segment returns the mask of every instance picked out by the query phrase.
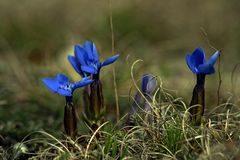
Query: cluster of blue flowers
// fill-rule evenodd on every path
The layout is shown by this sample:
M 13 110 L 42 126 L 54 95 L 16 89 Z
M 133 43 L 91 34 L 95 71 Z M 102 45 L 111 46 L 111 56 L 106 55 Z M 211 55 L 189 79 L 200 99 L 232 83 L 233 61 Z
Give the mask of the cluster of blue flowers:
M 75 45 L 74 56 L 70 55 L 69 54 L 68 59 L 72 66 L 79 75 L 83 77 L 80 81 L 75 83 L 71 83 L 66 75 L 62 74 L 58 74 L 53 78 L 43 78 L 43 83 L 47 86 L 50 91 L 57 93 L 63 96 L 72 96 L 73 91 L 78 88 L 91 84 L 95 79 L 92 80 L 88 78 L 91 75 L 98 75 L 92 77 L 99 78 L 100 69 L 105 66 L 113 63 L 119 58 L 118 54 L 105 60 L 102 64 L 99 59 L 98 52 L 94 43 L 87 40 L 83 45 Z M 208 61 L 206 61 L 205 54 L 202 48 L 197 48 L 191 55 L 187 53 L 186 60 L 187 64 L 190 70 L 195 74 L 212 74 L 215 72 L 214 65 L 216 61 L 219 56 L 219 51 L 217 51 L 212 55 Z
M 85 106 L 87 111 L 91 111 L 84 114 L 89 117 L 86 117 L 86 121 L 92 129 L 96 129 L 103 118 L 101 116 L 101 112 L 104 107 L 103 100 L 101 82 L 99 78 L 101 68 L 110 64 L 116 61 L 119 57 L 119 54 L 105 60 L 104 63 L 100 62 L 98 52 L 94 43 L 87 40 L 83 45 L 75 45 L 74 52 L 74 56 L 70 55 L 69 54 L 68 59 L 72 66 L 75 70 L 82 78 L 79 82 L 71 83 L 69 79 L 66 75 L 62 74 L 58 74 L 53 78 L 43 78 L 42 80 L 49 90 L 62 96 L 66 96 L 66 102 L 64 112 L 64 126 L 66 134 L 71 137 L 75 137 L 77 130 L 77 121 L 75 108 L 72 101 L 73 93 L 75 89 L 86 86 L 86 90 L 89 92 L 84 92 L 85 94 L 84 99 L 85 103 L 89 102 L 89 106 Z
M 98 52 L 94 43 L 87 40 L 83 45 L 75 45 L 74 51 L 74 55 L 69 55 L 68 60 L 74 69 L 82 78 L 79 82 L 71 83 L 69 79 L 66 75 L 62 74 L 58 74 L 53 78 L 43 78 L 42 80 L 49 90 L 53 92 L 66 97 L 67 102 L 65 108 L 65 114 L 64 118 L 65 128 L 66 133 L 71 136 L 76 130 L 76 123 L 75 112 L 74 107 L 72 101 L 73 92 L 78 88 L 85 86 L 92 85 L 90 87 L 86 87 L 84 94 L 86 104 L 89 104 L 88 108 L 88 112 L 85 113 L 87 117 L 88 121 L 92 120 L 92 125 L 90 121 L 90 127 L 94 128 L 100 124 L 103 118 L 102 116 L 103 102 L 102 89 L 101 82 L 99 78 L 101 68 L 108 65 L 113 63 L 119 58 L 118 54 L 111 57 L 102 62 L 100 61 Z M 194 108 L 190 108 L 190 113 L 194 121 L 198 123 L 200 122 L 204 111 L 205 102 L 204 95 L 204 88 L 205 76 L 209 74 L 213 74 L 215 71 L 214 66 L 221 52 L 217 51 L 212 55 L 208 61 L 206 60 L 204 52 L 202 48 L 198 48 L 191 54 L 187 54 L 186 59 L 187 64 L 189 68 L 197 77 L 197 82 L 195 87 L 194 87 L 192 99 L 190 106 L 195 106 L 193 105 L 199 104 L 199 106 Z M 151 102 L 151 96 L 153 92 L 157 87 L 157 83 L 156 78 L 148 74 L 143 76 L 141 89 L 146 100 Z M 136 94 L 135 99 L 137 104 L 141 99 L 140 94 Z M 152 110 L 148 103 L 144 102 L 145 110 Z M 136 107 L 132 112 L 132 113 L 136 112 Z
M 89 41 L 87 41 L 82 45 L 75 45 L 74 54 L 74 56 L 68 55 L 68 59 L 72 66 L 78 74 L 82 77 L 83 77 L 80 81 L 75 83 L 71 83 L 66 75 L 62 74 L 57 74 L 55 78 L 43 78 L 42 80 L 49 90 L 53 92 L 63 96 L 70 97 L 72 96 L 74 90 L 81 87 L 86 86 L 90 84 L 97 79 L 95 77 L 99 78 L 100 69 L 105 66 L 111 64 L 116 61 L 119 57 L 119 55 L 118 54 L 112 57 L 107 59 L 102 63 L 100 62 L 98 52 L 94 43 Z M 91 75 L 95 75 L 93 79 L 89 79 Z

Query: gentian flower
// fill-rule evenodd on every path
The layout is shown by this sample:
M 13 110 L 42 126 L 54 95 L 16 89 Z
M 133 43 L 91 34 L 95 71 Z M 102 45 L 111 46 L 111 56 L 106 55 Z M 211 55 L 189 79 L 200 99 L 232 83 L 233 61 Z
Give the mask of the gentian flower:
M 63 96 L 70 97 L 72 96 L 74 90 L 81 87 L 91 84 L 93 81 L 94 80 L 90 80 L 88 77 L 84 78 L 78 82 L 74 83 L 71 83 L 66 75 L 62 74 L 57 74 L 56 77 L 52 78 L 43 78 L 42 80 L 45 85 L 46 85 L 49 90 L 53 92 Z
M 157 86 L 157 82 L 156 77 L 155 77 L 152 75 L 148 74 L 144 74 L 142 78 L 142 91 L 144 94 L 151 95 L 153 93 Z
M 66 97 L 66 102 L 64 110 L 64 126 L 66 134 L 71 137 L 74 138 L 76 134 L 77 130 L 77 121 L 75 108 L 72 101 L 72 98 L 74 90 L 80 87 L 82 87 L 90 84 L 94 81 L 87 78 L 89 77 L 86 77 L 79 81 L 80 82 L 72 83 L 70 82 L 68 77 L 66 75 L 62 74 L 57 74 L 56 77 L 52 78 L 43 78 L 42 80 L 49 90 L 53 92 Z
M 69 61 L 77 73 L 78 72 L 81 76 L 85 76 L 90 74 L 97 75 L 99 74 L 101 68 L 110 64 L 111 64 L 116 61 L 119 57 L 119 55 L 118 54 L 111 57 L 107 59 L 102 63 L 99 59 L 98 52 L 94 43 L 89 41 L 86 41 L 82 46 L 80 45 L 75 45 L 74 56 L 69 55 L 68 58 Z
M 204 113 L 205 105 L 205 86 L 204 88 L 205 83 L 205 79 L 206 75 L 212 74 L 215 72 L 214 65 L 215 64 L 220 53 L 221 52 L 217 51 L 212 55 L 208 61 L 206 61 L 205 56 L 205 54 L 202 48 L 197 48 L 191 55 L 187 53 L 186 60 L 187 64 L 190 70 L 195 74 L 196 74 L 197 79 L 196 84 L 193 90 L 192 97 L 190 104 L 191 108 L 189 110 L 191 117 L 190 117 L 193 122 L 198 125 L 201 123 L 201 120 Z
M 146 118 L 147 118 L 150 123 L 152 123 L 154 118 L 153 117 L 152 113 L 151 115 L 152 109 L 151 104 L 153 100 L 153 94 L 157 87 L 157 81 L 156 77 L 150 74 L 144 74 L 142 78 L 142 92 L 145 97 L 144 100 L 144 109 L 148 114 Z
M 134 102 L 133 103 L 130 111 L 128 115 L 128 118 L 126 123 L 129 127 L 130 126 L 134 125 L 134 114 L 138 112 L 139 108 L 143 102 L 143 104 L 145 112 L 149 114 L 146 118 L 147 118 L 150 123 L 153 122 L 153 116 L 149 113 L 151 113 L 151 104 L 153 100 L 153 94 L 157 87 L 158 83 L 156 77 L 150 74 L 145 74 L 142 76 L 141 89 L 141 93 L 142 93 L 144 97 L 143 98 L 139 91 L 137 91 L 134 98 Z
M 191 54 L 187 54 L 186 58 L 187 64 L 190 70 L 195 74 L 213 74 L 215 71 L 214 67 L 213 67 L 219 56 L 219 51 L 217 51 L 212 55 L 208 61 L 206 61 L 205 56 L 205 54 L 202 48 L 198 48 L 190 55 Z

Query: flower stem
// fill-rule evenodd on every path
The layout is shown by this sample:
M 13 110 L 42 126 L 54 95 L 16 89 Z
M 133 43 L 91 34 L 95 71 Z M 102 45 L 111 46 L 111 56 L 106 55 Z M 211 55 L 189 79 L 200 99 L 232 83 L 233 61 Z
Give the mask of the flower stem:
M 191 121 L 197 125 L 200 125 L 202 117 L 204 113 L 205 103 L 205 91 L 204 87 L 205 83 L 205 74 L 197 74 L 197 83 L 194 88 L 192 95 L 192 99 L 190 105 L 191 107 L 189 111 L 191 115 Z
M 102 85 L 100 80 L 95 80 L 90 86 L 91 89 L 90 94 L 90 107 L 89 105 L 90 112 L 93 116 L 93 119 L 92 126 L 95 125 L 99 126 L 101 123 L 103 119 L 104 105 L 104 100 L 102 90 Z M 95 126 L 94 128 L 96 128 Z
M 77 126 L 76 113 L 75 108 L 72 101 L 72 97 L 66 97 L 66 103 L 64 113 L 64 125 L 65 131 L 67 135 L 73 138 L 76 136 Z

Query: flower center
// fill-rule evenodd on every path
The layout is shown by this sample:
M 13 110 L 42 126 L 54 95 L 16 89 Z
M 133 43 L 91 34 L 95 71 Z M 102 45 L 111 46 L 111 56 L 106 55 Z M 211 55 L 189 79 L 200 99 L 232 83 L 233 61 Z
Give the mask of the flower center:
M 90 63 L 90 67 L 91 65 L 94 69 L 98 70 L 98 66 L 97 63 L 91 62 Z
M 67 84 L 63 85 L 60 85 L 60 89 L 63 89 L 71 92 L 72 90 L 73 85 L 71 84 Z

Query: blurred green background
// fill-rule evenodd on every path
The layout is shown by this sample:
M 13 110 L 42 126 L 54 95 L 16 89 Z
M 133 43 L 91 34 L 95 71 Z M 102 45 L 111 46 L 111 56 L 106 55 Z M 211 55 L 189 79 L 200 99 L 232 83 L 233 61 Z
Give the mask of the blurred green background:
M 240 18 L 240 2 L 236 0 L 203 0 L 199 1 L 185 0 L 158 1 L 154 0 L 125 0 L 113 1 L 111 9 L 109 1 L 89 0 L 48 0 L 1 0 L 0 5 L 0 125 L 0 146 L 8 146 L 21 140 L 24 136 L 32 131 L 43 129 L 53 134 L 61 134 L 64 102 L 65 98 L 49 92 L 41 82 L 42 77 L 52 77 L 58 73 L 65 73 L 74 80 L 79 80 L 79 76 L 74 71 L 67 61 L 67 55 L 73 54 L 73 46 L 77 43 L 83 44 L 86 40 L 94 41 L 99 51 L 102 60 L 111 56 L 111 32 L 109 20 L 112 9 L 115 40 L 115 52 L 121 55 L 120 59 L 114 64 L 103 69 L 101 73 L 102 78 L 106 105 L 113 116 L 115 107 L 112 66 L 115 68 L 121 114 L 123 116 L 130 107 L 129 98 L 129 91 L 132 85 L 130 74 L 130 67 L 135 60 L 140 59 L 144 60 L 136 66 L 134 70 L 135 81 L 140 79 L 142 74 L 149 73 L 160 76 L 164 86 L 176 97 L 183 97 L 186 103 L 190 100 L 195 78 L 186 66 L 185 59 L 187 52 L 191 52 L 198 47 L 204 47 L 208 58 L 214 51 L 209 46 L 201 28 L 205 30 L 208 38 L 213 46 L 218 49 L 222 49 L 221 62 L 222 81 L 221 92 L 221 102 L 227 100 L 233 93 L 231 79 L 231 73 L 235 65 L 240 62 Z M 218 74 L 207 76 L 206 93 L 207 105 L 212 106 L 217 104 Z M 81 113 L 81 91 L 76 91 L 75 96 L 75 103 Z M 237 68 L 234 77 L 234 87 L 236 94 L 239 90 L 238 79 L 239 72 Z M 238 102 L 238 97 L 235 97 L 235 102 Z

